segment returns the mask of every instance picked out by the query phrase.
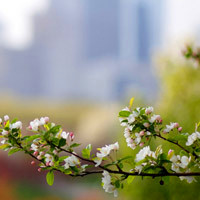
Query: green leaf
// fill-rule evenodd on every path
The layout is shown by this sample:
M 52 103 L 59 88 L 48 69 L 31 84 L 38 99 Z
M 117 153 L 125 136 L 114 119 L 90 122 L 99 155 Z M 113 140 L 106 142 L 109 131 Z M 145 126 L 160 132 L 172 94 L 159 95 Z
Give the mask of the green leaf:
M 26 141 L 24 142 L 29 142 L 40 137 L 40 135 L 38 134 L 30 136 L 25 136 L 23 139 Z
M 135 176 L 128 176 L 127 180 L 127 184 L 131 184 L 135 178 Z
M 58 125 L 53 127 L 47 132 L 49 132 L 55 134 L 59 132 L 61 127 L 62 126 Z
M 119 113 L 119 117 L 130 117 L 128 116 L 132 113 L 129 111 L 120 111 Z
M 65 159 L 69 157 L 70 156 L 61 156 L 63 157 L 59 157 L 59 162 L 63 162 Z
M 93 145 L 89 144 L 86 146 L 86 150 L 87 148 L 90 152 L 92 150 L 92 146 Z
M 71 145 L 70 144 L 70 148 L 72 148 L 80 146 L 82 144 L 74 143 Z
M 89 150 L 85 148 L 85 149 L 82 150 L 82 154 L 83 158 L 89 159 L 90 157 L 90 150 Z
M 59 140 L 59 145 L 57 146 L 62 147 L 65 145 L 66 145 L 66 139 L 62 138 Z
M 12 120 L 11 123 L 12 124 L 18 121 L 18 119 L 16 118 Z
M 4 144 L 0 146 L 0 149 L 3 149 L 4 150 L 10 147 L 10 145 L 8 144 Z
M 87 159 L 91 158 L 90 157 L 90 154 L 92 149 L 92 145 L 90 144 L 88 144 L 85 149 L 82 150 L 82 156 Z
M 19 151 L 23 151 L 19 148 L 15 148 L 11 149 L 8 153 L 8 157 L 9 156 Z
M 49 171 L 46 176 L 46 180 L 49 185 L 52 186 L 54 182 L 54 175 L 53 171 Z
M 118 160 L 118 163 L 128 159 L 132 159 L 134 157 L 130 156 L 127 156 Z
M 7 129 L 9 130 L 10 123 L 9 120 L 6 122 L 6 126 L 5 124 L 4 129 L 8 130 Z
M 119 188 L 120 186 L 120 180 L 116 180 L 115 183 L 114 183 L 116 188 Z

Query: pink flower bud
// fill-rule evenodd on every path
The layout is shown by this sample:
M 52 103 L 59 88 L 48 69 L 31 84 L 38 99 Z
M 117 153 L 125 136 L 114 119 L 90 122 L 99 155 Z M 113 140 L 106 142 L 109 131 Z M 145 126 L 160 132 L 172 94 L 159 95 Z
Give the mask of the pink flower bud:
M 144 130 L 140 131 L 139 135 L 142 136 L 144 136 L 145 132 L 143 131 Z
M 46 166 L 50 166 L 50 162 L 46 162 Z
M 74 137 L 74 133 L 72 132 L 69 133 L 69 134 L 72 141 L 73 141 Z
M 171 148 L 168 152 L 168 155 L 170 155 L 173 151 Z
M 3 123 L 5 127 L 6 123 L 6 122 Z
M 35 163 L 35 161 L 33 161 L 32 160 L 31 165 L 34 165 Z
M 142 142 L 142 144 L 141 142 L 139 146 L 142 147 L 144 146 L 144 142 Z
M 41 155 L 37 156 L 38 161 L 39 160 L 43 159 L 42 158 Z
M 38 156 L 39 152 L 37 151 L 36 150 L 33 154 L 34 156 Z
M 180 133 L 182 131 L 182 127 L 179 127 L 178 130 Z
M 146 122 L 142 125 L 145 125 L 143 126 L 147 128 L 151 125 L 150 124 Z
M 28 126 L 28 129 L 31 130 L 32 130 L 32 126 Z
M 176 122 L 174 125 L 174 128 L 178 128 L 179 126 L 178 122 L 177 124 Z
M 42 170 L 42 168 L 38 168 L 38 172 L 41 172 Z
M 160 118 L 159 123 L 162 124 L 163 120 L 161 119 Z

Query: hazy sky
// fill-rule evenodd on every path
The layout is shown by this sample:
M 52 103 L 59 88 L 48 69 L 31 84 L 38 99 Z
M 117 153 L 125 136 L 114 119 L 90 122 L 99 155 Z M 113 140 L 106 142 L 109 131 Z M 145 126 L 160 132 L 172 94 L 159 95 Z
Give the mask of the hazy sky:
M 0 0 L 0 44 L 1 44 L 8 47 L 19 49 L 25 47 L 31 42 L 32 38 L 33 29 L 32 24 L 32 16 L 38 13 L 46 10 L 48 6 L 48 0 Z

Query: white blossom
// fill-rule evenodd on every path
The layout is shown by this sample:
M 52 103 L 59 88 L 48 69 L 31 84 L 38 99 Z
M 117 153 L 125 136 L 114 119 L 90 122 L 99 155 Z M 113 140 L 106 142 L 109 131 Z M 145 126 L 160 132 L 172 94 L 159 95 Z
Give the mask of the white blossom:
M 179 124 L 178 126 L 178 123 L 172 123 L 171 121 L 170 125 L 166 125 L 166 127 L 163 131 L 164 133 L 168 133 L 175 128 L 178 128 Z
M 4 116 L 4 121 L 8 121 L 9 120 L 9 116 L 7 115 Z
M 80 164 L 80 162 L 78 158 L 76 156 L 72 155 L 73 156 L 70 156 L 63 161 L 65 161 L 64 168 L 67 169 L 70 167 L 72 167 Z
M 38 151 L 39 147 L 39 146 L 33 143 L 32 145 L 31 143 L 31 149 L 34 151 Z
M 152 113 L 154 111 L 153 107 L 147 107 L 145 110 L 145 112 L 147 115 Z
M 108 156 L 112 150 L 119 150 L 119 145 L 117 141 L 116 143 L 108 145 L 104 146 L 106 147 L 99 148 L 100 152 L 97 152 L 97 158 L 93 160 L 95 161 L 93 162 L 96 162 L 96 166 L 95 164 L 96 167 L 100 165 L 104 157 Z
M 5 130 L 3 130 L 2 133 L 3 136 L 8 135 L 9 132 Z
M 198 139 L 200 139 L 200 133 L 196 131 L 197 132 L 195 132 L 188 136 L 188 139 L 186 143 L 186 146 L 190 146 L 191 145 Z
M 147 146 L 145 147 L 139 151 L 139 152 L 136 156 L 136 157 L 135 161 L 138 162 L 144 159 L 145 159 L 146 156 L 150 156 L 153 155 L 153 152 L 151 151 L 149 146 Z
M 111 178 L 110 174 L 106 171 L 104 170 L 102 174 L 103 176 L 102 178 L 103 188 L 105 191 L 106 192 L 110 193 L 114 193 L 114 197 L 117 197 L 118 195 L 118 193 L 114 186 L 113 186 L 111 182 Z
M 18 121 L 16 122 L 11 125 L 11 129 L 22 129 L 22 122 L 20 121 Z
M 161 119 L 160 115 L 154 115 L 150 118 L 149 122 L 154 123 L 156 121 L 160 121 Z
M 30 122 L 30 126 L 31 130 L 36 131 L 38 131 L 39 126 L 41 126 L 42 125 L 39 119 L 35 119 L 35 120 Z

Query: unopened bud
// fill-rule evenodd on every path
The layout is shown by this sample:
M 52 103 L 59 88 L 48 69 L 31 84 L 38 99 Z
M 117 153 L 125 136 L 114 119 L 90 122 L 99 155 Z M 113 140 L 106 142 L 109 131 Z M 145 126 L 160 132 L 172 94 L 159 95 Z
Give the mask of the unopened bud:
M 142 125 L 145 125 L 143 126 L 147 128 L 151 125 L 150 124 L 146 122 Z
M 42 158 L 41 155 L 37 156 L 38 161 L 39 160 L 43 159 Z
M 182 127 L 179 127 L 178 130 L 180 133 L 182 131 Z
M 34 156 L 38 156 L 39 152 L 37 151 L 36 150 L 33 154 Z
M 142 144 L 141 142 L 139 146 L 142 147 L 144 146 L 144 142 L 142 142 Z
M 35 163 L 35 161 L 31 161 L 31 165 L 34 165 Z
M 142 136 L 144 136 L 145 132 L 143 131 L 144 130 L 140 131 L 139 135 Z
M 42 168 L 38 168 L 38 172 L 41 172 L 42 170 Z
M 178 122 L 177 124 L 176 122 L 174 125 L 174 128 L 178 128 L 179 126 Z

